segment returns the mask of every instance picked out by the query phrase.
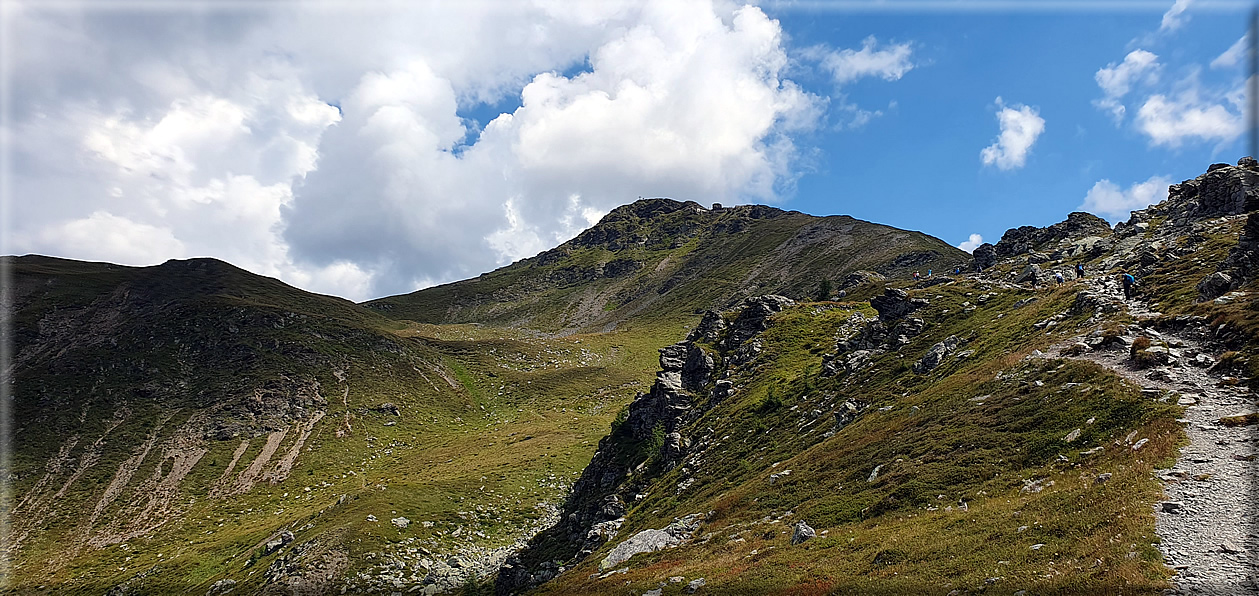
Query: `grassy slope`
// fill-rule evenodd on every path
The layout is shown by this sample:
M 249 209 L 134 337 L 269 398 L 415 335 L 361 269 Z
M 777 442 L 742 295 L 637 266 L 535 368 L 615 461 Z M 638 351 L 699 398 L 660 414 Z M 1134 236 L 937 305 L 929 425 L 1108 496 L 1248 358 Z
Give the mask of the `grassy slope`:
M 1181 436 L 1174 407 L 1141 399 L 1137 389 L 1092 364 L 1060 361 L 1020 361 L 1021 356 L 1077 330 L 1081 318 L 1069 319 L 1048 335 L 1031 325 L 1068 308 L 1074 293 L 1069 288 L 1043 293 L 1039 301 L 1012 311 L 1012 303 L 1030 293 L 1009 292 L 964 315 L 960 303 L 975 300 L 981 289 L 959 284 L 923 290 L 933 303 L 924 315 L 928 329 L 899 352 L 877 357 L 870 369 L 851 378 L 819 378 L 821 356 L 854 305 L 823 311 L 807 304 L 781 314 L 766 335 L 763 371 L 741 378 L 747 386 L 696 421 L 691 434 L 703 444 L 698 460 L 682 465 L 694 471 L 695 484 L 680 492 L 681 468 L 667 472 L 631 511 L 617 541 L 688 513 L 712 511 L 717 515 L 701 529 L 700 543 L 634 558 L 627 573 L 601 580 L 589 578 L 610 545 L 541 590 L 545 593 L 628 593 L 656 587 L 670 576 L 705 577 L 710 593 L 946 593 L 953 589 L 983 590 L 989 577 L 1007 590 L 1029 589 L 1037 593 L 1077 593 L 1095 590 L 1155 593 L 1165 585 L 1148 506 L 1161 492 L 1150 472 L 1169 461 Z M 915 375 L 905 369 L 932 344 L 950 334 L 973 335 L 973 358 L 951 359 L 929 375 Z M 872 404 L 866 414 L 827 440 L 831 408 L 849 397 Z M 824 535 L 803 545 L 790 546 L 790 525 L 805 520 Z M 1139 452 L 1112 444 L 1134 430 L 1151 441 Z M 1039 493 L 1020 493 L 1024 479 L 1051 478 L 1056 485 Z M 1061 439 L 1075 428 L 1085 429 L 1080 439 L 1068 445 Z M 1095 485 L 1093 478 L 1104 471 L 1115 474 L 1110 483 Z M 1102 455 L 1084 456 L 1080 452 L 1098 445 L 1107 447 Z M 771 388 L 781 405 L 770 410 L 765 404 Z M 767 475 L 785 470 L 792 473 L 772 485 Z M 875 482 L 866 482 L 875 465 L 883 465 Z M 670 585 L 665 593 L 680 593 L 683 585 Z
M 553 250 L 472 279 L 364 303 L 390 317 L 433 323 L 475 322 L 549 330 L 570 329 L 600 329 L 616 324 L 654 322 L 690 323 L 696 309 L 725 308 L 747 295 L 778 293 L 798 298 L 814 295 L 823 278 L 836 282 L 857 269 L 873 269 L 904 278 L 914 269 L 941 271 L 964 262 L 969 256 L 933 237 L 839 216 L 820 218 L 795 212 L 767 210 L 774 216 L 751 218 L 746 207 L 717 212 L 682 210 L 646 218 L 610 216 L 593 229 Z M 590 272 L 615 259 L 641 262 L 639 270 L 619 277 L 601 277 Z M 916 252 L 935 253 L 921 263 L 892 265 L 897 256 Z M 602 237 L 640 238 L 643 244 L 607 242 Z
M 437 551 L 472 544 L 487 547 L 511 543 L 542 501 L 555 501 L 585 463 L 616 412 L 651 375 L 656 341 L 650 333 L 617 333 L 548 340 L 499 331 L 490 338 L 481 329 L 398 324 L 345 301 L 307 294 L 214 262 L 205 266 L 223 270 L 170 276 L 156 268 L 136 269 L 40 259 L 18 259 L 15 278 L 28 290 L 19 301 L 18 349 L 40 337 L 40 321 L 62 320 L 69 351 L 31 359 L 16 377 L 14 495 L 19 501 L 41 482 L 54 494 L 15 557 L 9 584 L 17 590 L 95 593 L 147 572 L 131 586 L 143 594 L 205 589 L 215 580 L 230 576 L 249 592 L 261 588 L 264 570 L 279 554 L 260 557 L 262 544 L 283 529 L 294 530 L 299 544 L 313 539 L 322 548 L 348 552 L 348 574 L 373 568 L 367 553 L 386 552 L 409 539 Z M 263 480 L 242 495 L 211 494 L 244 439 L 249 443 L 230 477 L 235 477 L 263 448 L 267 432 L 289 424 L 284 421 L 230 438 L 197 438 L 206 450 L 179 486 L 170 517 L 158 530 L 98 547 L 88 540 L 125 532 L 152 490 L 147 481 L 170 474 L 174 460 L 158 455 L 180 427 L 198 412 L 286 379 L 285 391 L 313 381 L 326 402 L 326 416 L 313 428 L 289 477 L 273 485 Z M 121 466 L 152 435 L 155 446 L 94 525 L 85 524 Z M 95 344 L 85 338 L 107 318 L 115 331 Z M 299 432 L 290 428 L 271 463 L 294 446 Z M 48 462 L 65 447 L 67 463 L 49 475 Z M 387 522 L 400 515 L 416 522 L 401 532 Z M 372 409 L 385 401 L 399 406 L 400 416 Z M 477 504 L 484 510 L 473 520 L 467 515 Z M 466 541 L 473 530 L 486 535 Z M 350 432 L 338 436 L 348 419 Z

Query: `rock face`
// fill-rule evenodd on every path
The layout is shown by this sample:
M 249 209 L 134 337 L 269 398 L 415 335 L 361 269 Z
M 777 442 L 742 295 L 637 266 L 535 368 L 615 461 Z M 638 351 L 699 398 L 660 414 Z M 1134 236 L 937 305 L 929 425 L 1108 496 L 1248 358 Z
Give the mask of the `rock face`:
M 1103 237 L 1110 236 L 1112 232 L 1110 225 L 1103 219 L 1091 214 L 1082 212 L 1074 212 L 1069 214 L 1065 221 L 1043 228 L 1032 226 L 1024 226 L 1007 230 L 998 243 L 992 248 L 997 258 L 1005 258 L 1060 245 L 1064 240 L 1081 239 L 1089 237 Z M 976 260 L 980 250 L 976 248 Z
M 984 243 L 977 247 L 972 253 L 974 261 L 978 266 L 984 269 L 990 268 L 998 262 L 999 258 L 994 245 L 988 243 Z
M 878 312 L 880 320 L 887 321 L 902 318 L 916 310 L 929 304 L 925 298 L 910 298 L 907 291 L 894 288 L 886 288 L 884 294 L 870 300 L 870 304 Z
M 678 467 L 692 450 L 692 439 L 685 435 L 686 424 L 702 415 L 697 403 L 709 408 L 735 391 L 729 380 L 714 380 L 715 357 L 697 342 L 702 341 L 719 348 L 726 363 L 754 361 L 761 349 L 758 334 L 770 326 L 770 318 L 795 302 L 782 296 L 768 295 L 745 299 L 731 317 L 709 311 L 687 340 L 660 349 L 660 370 L 649 392 L 639 394 L 630 405 L 626 418 L 601 440 L 595 455 L 579 477 L 564 505 L 559 523 L 534 537 L 529 546 L 507 561 L 497 578 L 496 592 L 501 594 L 520 593 L 550 579 L 561 571 L 549 561 L 583 558 L 617 534 L 626 506 L 653 477 Z M 689 539 L 705 516 L 694 513 L 661 530 L 645 530 L 618 545 L 601 565 L 607 569 L 637 554 L 669 547 Z M 655 451 L 641 452 L 643 445 L 653 446 Z

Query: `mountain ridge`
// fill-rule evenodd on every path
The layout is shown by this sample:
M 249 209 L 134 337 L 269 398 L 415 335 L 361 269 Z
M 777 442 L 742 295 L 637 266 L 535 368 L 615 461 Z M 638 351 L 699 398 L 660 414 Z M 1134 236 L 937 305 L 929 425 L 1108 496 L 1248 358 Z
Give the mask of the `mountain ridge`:
M 821 218 L 754 205 L 719 210 L 661 198 L 623 206 L 569 243 L 478 278 L 421 292 L 363 305 L 303 291 L 213 260 L 193 259 L 143 269 L 40 257 L 4 257 L 15 278 L 6 298 L 14 323 L 14 454 L 0 508 L 16 513 L 4 545 L 6 591 L 93 594 L 451 592 L 517 592 L 532 585 L 538 593 L 976 593 L 993 589 L 1066 594 L 1109 592 L 1155 594 L 1179 584 L 1231 589 L 1230 574 L 1248 572 L 1244 558 L 1227 552 L 1185 559 L 1178 552 L 1216 553 L 1204 490 L 1235 485 L 1256 427 L 1246 425 L 1259 375 L 1259 317 L 1255 316 L 1259 166 L 1245 160 L 1173 186 L 1168 198 L 1105 233 L 1092 216 L 1070 214 L 1062 224 L 1007 231 L 980 273 L 942 240 L 840 216 Z M 1139 276 L 1134 299 L 1123 301 L 1115 274 L 1124 269 Z M 1218 451 L 1211 464 L 1177 459 L 1180 446 Z M 1182 427 L 1185 408 L 1210 434 Z M 1166 565 L 1183 560 L 1197 575 L 1176 575 Z M 1241 550 L 1259 547 L 1244 536 L 1227 535 Z

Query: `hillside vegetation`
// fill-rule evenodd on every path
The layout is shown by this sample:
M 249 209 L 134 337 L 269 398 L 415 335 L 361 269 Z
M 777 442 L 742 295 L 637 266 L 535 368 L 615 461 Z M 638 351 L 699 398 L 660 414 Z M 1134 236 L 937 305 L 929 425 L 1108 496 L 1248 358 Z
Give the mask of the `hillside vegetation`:
M 613 210 L 596 225 L 554 249 L 475 278 L 364 303 L 390 317 L 433 323 L 478 323 L 545 330 L 610 330 L 624 324 L 637 325 L 648 323 L 692 324 L 696 313 L 713 308 L 728 308 L 749 295 L 778 294 L 800 297 L 815 296 L 824 280 L 839 289 L 846 277 L 860 269 L 895 278 L 908 278 L 913 271 L 947 271 L 970 261 L 967 254 L 931 236 L 840 216 L 820 217 L 758 205 L 707 209 L 696 203 L 647 198 Z
M 839 216 L 822 218 L 760 206 L 705 209 L 696 204 L 652 198 L 622 207 L 562 246 L 480 277 L 359 305 L 302 291 L 207 258 L 139 268 L 31 256 L 7 258 L 14 277 L 7 299 L 13 318 L 13 456 L 0 506 L 11 515 L 3 547 L 5 593 L 127 594 L 544 593 L 661 594 L 1160 593 L 1184 580 L 1183 552 L 1217 553 L 1188 530 L 1168 535 L 1168 514 L 1193 526 L 1212 510 L 1194 501 L 1167 504 L 1167 491 L 1193 490 L 1224 500 L 1253 464 L 1257 237 L 1259 168 L 1247 161 L 1172 187 L 1169 198 L 1114 228 L 1084 213 L 1047 228 L 1022 227 L 967 256 L 935 238 Z M 1178 451 L 1202 439 L 1189 420 L 1220 432 L 1221 471 L 1188 474 Z M 1234 572 L 1257 543 L 1245 537 L 1214 566 Z M 1139 277 L 1134 300 L 1122 300 L 1117 273 L 1126 270 Z

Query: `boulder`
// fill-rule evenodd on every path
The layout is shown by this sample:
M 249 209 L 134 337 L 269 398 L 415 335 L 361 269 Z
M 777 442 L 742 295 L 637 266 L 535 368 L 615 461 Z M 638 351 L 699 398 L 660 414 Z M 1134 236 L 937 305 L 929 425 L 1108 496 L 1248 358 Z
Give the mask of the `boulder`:
M 878 313 L 880 319 L 885 321 L 897 319 L 904 317 L 910 313 L 929 304 L 925 298 L 910 298 L 907 291 L 894 288 L 885 288 L 884 294 L 871 299 L 870 304 Z
M 987 269 L 993 266 L 998 262 L 999 258 L 994 246 L 989 243 L 984 243 L 974 249 L 972 253 L 973 258 L 976 265 L 983 269 Z
M 815 530 L 804 521 L 800 521 L 795 525 L 791 541 L 792 545 L 797 545 L 817 536 Z
M 231 579 L 222 579 L 213 583 L 207 592 L 205 596 L 219 596 L 231 592 L 236 587 L 236 581 Z
M 1206 276 L 1197 284 L 1196 288 L 1199 294 L 1197 302 L 1201 302 L 1212 300 L 1223 295 L 1232 289 L 1233 280 L 1231 276 L 1223 272 L 1215 272 Z
M 913 365 L 914 372 L 918 374 L 924 374 L 939 366 L 947 355 L 952 352 L 960 345 L 961 341 L 955 336 L 951 335 L 943 341 L 936 344 L 929 348 L 922 358 Z
M 640 532 L 614 547 L 599 565 L 600 571 L 606 571 L 640 553 L 654 552 L 675 546 L 681 541 L 662 530 L 650 529 Z

